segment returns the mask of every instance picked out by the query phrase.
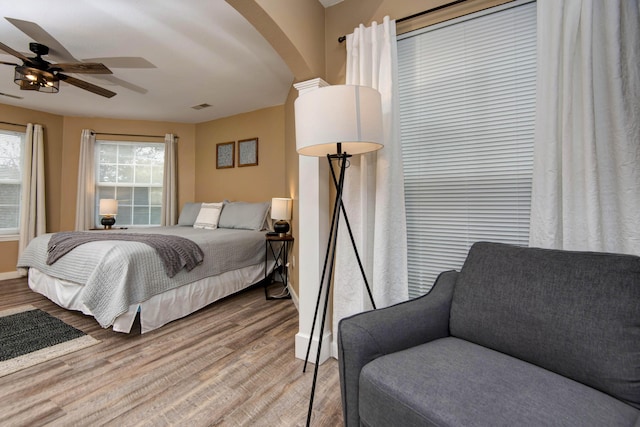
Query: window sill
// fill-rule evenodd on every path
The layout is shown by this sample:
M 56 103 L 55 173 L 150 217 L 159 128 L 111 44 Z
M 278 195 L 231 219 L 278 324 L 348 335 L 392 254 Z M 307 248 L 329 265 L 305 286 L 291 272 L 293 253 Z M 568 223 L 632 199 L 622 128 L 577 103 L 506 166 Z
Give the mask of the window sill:
M 17 241 L 19 240 L 19 235 L 17 234 L 0 234 L 0 242 Z

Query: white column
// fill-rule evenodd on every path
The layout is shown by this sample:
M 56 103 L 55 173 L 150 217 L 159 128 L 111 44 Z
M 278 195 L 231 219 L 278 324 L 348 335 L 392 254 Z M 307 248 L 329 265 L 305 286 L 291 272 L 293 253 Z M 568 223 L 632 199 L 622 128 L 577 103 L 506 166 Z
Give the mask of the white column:
M 329 233 L 330 221 L 329 190 L 329 169 L 326 159 L 306 156 L 299 156 L 299 234 L 298 239 L 299 263 L 299 330 L 295 338 L 295 357 L 304 360 L 310 338 L 310 334 L 317 300 Z M 323 339 L 320 364 L 331 356 L 331 329 L 327 321 L 324 331 L 320 334 L 320 326 L 322 315 L 321 309 L 317 317 L 309 358 L 310 363 L 315 362 L 320 335 Z M 294 84 L 300 95 L 308 91 L 330 85 L 318 78 Z M 331 319 L 330 311 L 326 319 Z

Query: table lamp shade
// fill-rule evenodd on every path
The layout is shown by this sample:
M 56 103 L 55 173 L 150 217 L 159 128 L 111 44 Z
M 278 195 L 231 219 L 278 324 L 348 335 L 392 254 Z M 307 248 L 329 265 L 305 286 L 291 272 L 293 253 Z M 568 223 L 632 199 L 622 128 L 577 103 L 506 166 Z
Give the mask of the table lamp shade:
M 113 216 L 117 215 L 118 209 L 118 201 L 115 199 L 100 199 L 99 204 L 99 215 L 104 216 Z
M 342 151 L 352 155 L 365 153 L 377 150 L 383 147 L 381 96 L 377 90 L 365 86 L 345 85 L 335 85 L 312 90 L 299 96 L 295 102 L 296 145 L 298 153 L 302 155 L 321 157 L 339 152 L 336 144 L 340 143 Z
M 292 199 L 288 198 L 272 198 L 271 213 L 271 218 L 278 220 L 291 220 L 291 215 Z

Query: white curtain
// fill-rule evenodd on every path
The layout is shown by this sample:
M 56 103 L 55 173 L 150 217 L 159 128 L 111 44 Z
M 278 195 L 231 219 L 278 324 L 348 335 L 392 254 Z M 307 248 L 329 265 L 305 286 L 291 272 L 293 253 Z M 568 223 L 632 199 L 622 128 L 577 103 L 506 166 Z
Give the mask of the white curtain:
M 564 249 L 618 252 L 640 255 L 640 28 L 639 0 L 538 0 L 538 53 L 537 112 L 535 136 L 530 245 Z
M 28 123 L 26 133 L 24 160 L 22 178 L 22 187 L 19 244 L 19 253 L 20 255 L 32 239 L 46 232 L 45 190 L 44 151 L 44 144 L 43 129 L 41 125 Z
M 164 173 L 163 178 L 163 198 L 161 216 L 161 225 L 166 226 L 177 224 L 177 210 L 178 206 L 177 195 L 177 166 L 176 161 L 177 137 L 172 134 L 165 134 L 165 141 Z
M 400 136 L 397 79 L 397 60 L 395 22 L 386 17 L 382 24 L 373 23 L 371 27 L 366 28 L 362 25 L 347 37 L 347 60 L 346 83 L 371 87 L 378 90 L 382 96 L 384 148 L 376 152 L 351 158 L 345 181 L 343 200 L 377 309 L 408 299 L 406 224 L 404 197 L 404 185 Z M 333 311 L 333 332 L 335 337 L 339 319 L 371 308 L 369 299 L 343 218 L 341 218 L 337 248 L 334 282 Z
M 80 156 L 79 160 L 77 192 L 76 213 L 75 230 L 80 231 L 89 229 L 95 227 L 95 221 L 94 217 L 95 211 L 95 173 L 94 164 L 95 134 L 92 130 L 84 129 L 81 135 Z

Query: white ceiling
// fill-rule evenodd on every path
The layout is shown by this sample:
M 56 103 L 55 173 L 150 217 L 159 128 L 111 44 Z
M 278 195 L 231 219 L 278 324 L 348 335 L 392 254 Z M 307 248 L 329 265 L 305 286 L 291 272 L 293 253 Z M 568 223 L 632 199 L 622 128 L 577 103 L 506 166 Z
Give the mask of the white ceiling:
M 59 93 L 53 94 L 21 90 L 13 81 L 15 67 L 0 64 L 0 93 L 24 97 L 20 100 L 0 95 L 0 103 L 70 116 L 84 116 L 198 123 L 284 103 L 293 80 L 290 70 L 265 39 L 237 12 L 223 0 L 25 0 L 21 1 L 4 1 L 0 13 L 0 42 L 29 57 L 35 56 L 29 51 L 29 42 L 34 41 L 4 18 L 9 17 L 35 23 L 57 40 L 72 56 L 80 60 L 113 57 L 142 57 L 156 68 L 115 68 L 116 63 L 105 59 L 98 60 L 113 70 L 112 82 L 85 74 L 69 74 L 118 93 L 109 99 L 61 82 Z M 0 61 L 22 63 L 19 59 L 0 51 Z M 192 107 L 204 103 L 212 106 L 196 112 Z M 50 57 L 43 57 L 51 62 L 62 62 Z

